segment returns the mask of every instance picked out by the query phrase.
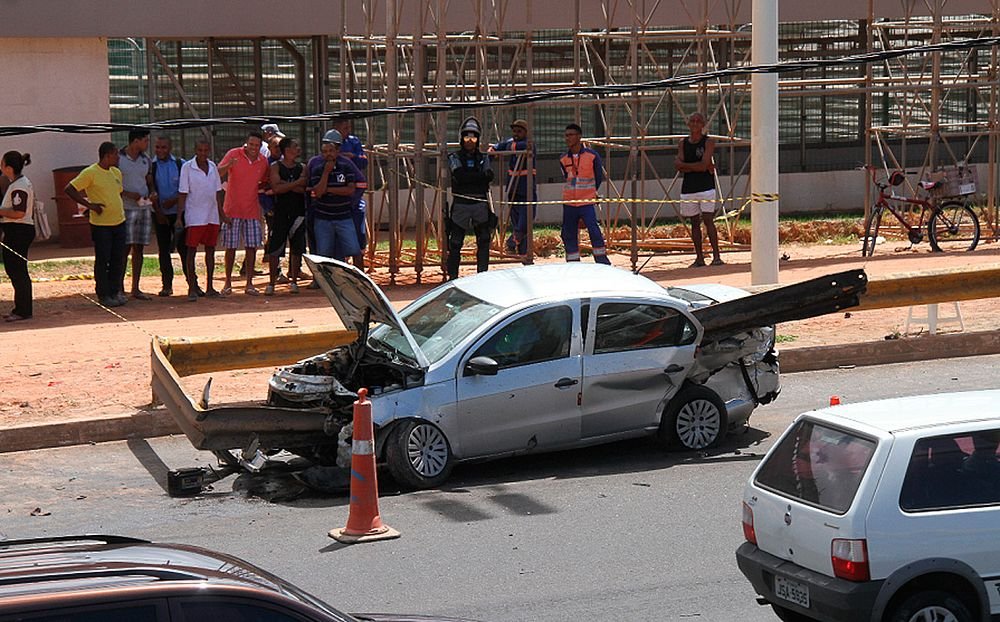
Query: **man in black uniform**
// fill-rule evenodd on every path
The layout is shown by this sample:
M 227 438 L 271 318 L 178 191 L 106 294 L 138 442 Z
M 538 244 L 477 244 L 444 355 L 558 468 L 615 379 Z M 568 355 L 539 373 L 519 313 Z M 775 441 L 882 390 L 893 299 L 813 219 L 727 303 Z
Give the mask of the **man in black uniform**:
M 449 280 L 457 278 L 464 238 L 470 231 L 475 234 L 477 249 L 477 272 L 488 271 L 490 237 L 498 221 L 488 205 L 489 186 L 494 176 L 488 156 L 480 151 L 481 126 L 476 118 L 470 117 L 463 122 L 460 131 L 460 150 L 449 155 L 448 162 L 451 173 L 452 204 L 446 222 L 448 245 L 447 270 Z
M 716 200 L 713 157 L 715 141 L 704 133 L 705 119 L 701 113 L 694 113 L 688 118 L 689 136 L 681 140 L 678 146 L 678 153 L 675 163 L 676 169 L 683 174 L 681 193 L 680 216 L 691 218 L 691 231 L 696 257 L 692 267 L 706 266 L 702 245 L 701 225 L 703 221 L 713 250 L 713 265 L 723 265 L 720 255 L 717 229 L 714 224 L 713 217 L 716 207 Z

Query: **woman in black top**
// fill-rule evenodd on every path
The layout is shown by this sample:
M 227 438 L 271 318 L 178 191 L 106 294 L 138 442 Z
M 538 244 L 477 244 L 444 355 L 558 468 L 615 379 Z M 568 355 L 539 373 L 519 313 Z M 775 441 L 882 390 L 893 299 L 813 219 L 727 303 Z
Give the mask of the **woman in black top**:
M 265 251 L 269 261 L 270 281 L 265 290 L 264 294 L 269 296 L 274 294 L 274 288 L 280 273 L 280 259 L 284 255 L 286 244 L 289 248 L 289 285 L 291 293 L 295 294 L 299 293 L 298 280 L 302 255 L 305 251 L 306 241 L 305 208 L 305 198 L 304 194 L 308 179 L 302 164 L 297 161 L 300 151 L 298 142 L 289 137 L 283 137 L 277 144 L 277 150 L 280 154 L 280 159 L 270 165 L 270 187 L 274 194 L 274 206 L 270 232 Z
M 33 214 L 35 197 L 33 188 L 30 182 L 22 173 L 24 166 L 30 163 L 30 155 L 11 150 L 0 158 L 0 172 L 11 182 L 0 204 L 0 229 L 3 233 L 2 257 L 6 273 L 14 289 L 14 307 L 11 313 L 2 316 L 7 323 L 30 319 L 32 315 L 32 286 L 27 266 L 28 249 L 35 237 Z

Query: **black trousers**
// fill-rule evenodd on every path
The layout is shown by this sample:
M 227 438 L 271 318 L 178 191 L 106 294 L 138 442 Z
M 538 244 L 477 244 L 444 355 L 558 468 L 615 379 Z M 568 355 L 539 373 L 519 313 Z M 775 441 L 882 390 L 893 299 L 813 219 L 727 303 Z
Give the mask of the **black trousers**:
M 452 222 L 448 222 L 448 246 L 447 269 L 449 279 L 457 278 L 461 257 L 461 250 L 464 244 L 464 240 L 468 231 Z M 474 226 L 472 231 L 475 235 L 477 248 L 476 252 L 477 266 L 477 272 L 484 272 L 488 270 L 491 235 L 493 227 L 488 221 Z
M 123 285 L 123 278 L 126 260 L 126 223 L 122 223 L 112 226 L 91 225 L 91 233 L 94 244 L 95 260 L 94 274 L 95 278 L 95 290 L 99 299 L 105 300 L 111 297 L 124 292 Z
M 167 223 L 161 223 L 154 218 L 155 230 L 159 252 L 159 266 L 161 274 L 163 289 L 172 290 L 172 285 L 174 273 L 171 257 L 171 252 L 175 247 L 181 260 L 182 269 L 187 283 L 188 269 L 186 258 L 188 250 L 184 242 L 184 229 L 176 229 L 177 214 L 165 215 Z
M 2 257 L 6 273 L 14 289 L 14 307 L 12 313 L 27 318 L 31 317 L 33 313 L 32 304 L 32 285 L 28 271 L 27 260 L 28 250 L 35 237 L 35 230 L 34 225 L 18 223 L 2 223 L 0 227 L 3 233 Z

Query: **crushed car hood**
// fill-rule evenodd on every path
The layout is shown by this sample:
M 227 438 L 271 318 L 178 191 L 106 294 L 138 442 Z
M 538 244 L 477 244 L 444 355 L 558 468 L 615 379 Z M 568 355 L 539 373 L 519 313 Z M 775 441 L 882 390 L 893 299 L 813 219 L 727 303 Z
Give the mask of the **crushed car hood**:
M 369 277 L 355 267 L 340 261 L 324 257 L 306 254 L 304 258 L 321 289 L 328 298 L 346 328 L 355 331 L 360 335 L 366 334 L 366 313 L 370 313 L 368 320 L 389 325 L 399 331 L 405 338 L 413 351 L 417 363 L 423 370 L 429 366 L 429 362 L 405 324 L 382 291 Z

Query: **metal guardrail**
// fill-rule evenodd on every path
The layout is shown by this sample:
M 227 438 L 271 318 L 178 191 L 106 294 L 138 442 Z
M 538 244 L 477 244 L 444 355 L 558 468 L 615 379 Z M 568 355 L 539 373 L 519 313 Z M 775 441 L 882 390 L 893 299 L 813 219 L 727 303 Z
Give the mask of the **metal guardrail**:
M 179 377 L 211 372 L 286 365 L 337 346 L 351 343 L 357 335 L 351 330 L 299 329 L 271 335 L 249 336 L 238 338 L 182 338 L 156 337 L 158 348 L 170 363 Z M 1000 266 L 974 270 L 951 269 L 896 275 L 887 278 L 870 280 L 859 306 L 851 308 L 851 312 L 906 306 L 1000 297 Z

